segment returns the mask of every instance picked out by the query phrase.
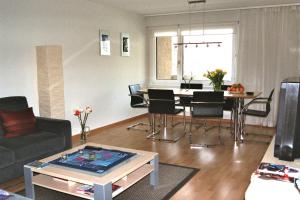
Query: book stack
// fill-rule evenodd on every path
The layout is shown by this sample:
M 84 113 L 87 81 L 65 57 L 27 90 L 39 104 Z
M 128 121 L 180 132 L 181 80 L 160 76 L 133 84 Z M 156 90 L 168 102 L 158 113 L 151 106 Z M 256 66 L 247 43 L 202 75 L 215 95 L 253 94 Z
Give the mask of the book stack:
M 14 196 L 9 193 L 5 191 L 0 189 L 0 200 L 7 200 L 8 199 L 12 196 Z
M 293 183 L 297 180 L 296 179 L 300 178 L 300 171 L 299 169 L 290 167 L 285 165 L 281 165 L 269 163 L 261 163 L 258 169 L 254 172 L 253 176 L 261 179 L 268 180 L 275 180 Z
M 251 176 L 251 182 L 248 187 L 245 193 L 245 200 L 264 200 L 268 199 L 277 200 L 300 200 L 300 191 L 298 190 L 299 180 L 299 175 L 300 169 L 295 168 L 281 164 L 277 164 L 262 162 L 258 168 Z
M 76 192 L 82 194 L 93 196 L 94 194 L 94 186 L 90 185 L 82 185 L 76 188 Z M 112 184 L 112 192 L 116 195 L 123 191 L 122 187 L 118 186 L 119 185 Z

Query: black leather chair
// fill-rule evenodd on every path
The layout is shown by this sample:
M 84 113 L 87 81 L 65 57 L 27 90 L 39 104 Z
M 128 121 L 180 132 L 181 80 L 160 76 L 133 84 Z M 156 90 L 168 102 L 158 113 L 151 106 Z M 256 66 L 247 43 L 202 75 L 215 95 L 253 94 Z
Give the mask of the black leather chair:
M 230 111 L 231 116 L 230 117 L 230 129 L 232 133 L 233 129 L 233 116 L 234 100 L 231 98 L 227 98 L 226 100 L 225 98 L 225 103 L 223 109 L 223 110 L 228 111 Z M 227 91 L 228 87 L 231 87 L 231 85 L 221 85 L 221 90 L 223 91 Z M 225 128 L 227 128 L 226 126 Z
M 186 127 L 185 109 L 180 109 L 176 108 L 176 102 L 173 90 L 153 89 L 148 89 L 149 103 L 148 111 L 152 116 L 152 134 L 147 137 L 149 138 L 156 139 L 164 141 L 172 142 L 176 142 L 177 141 L 183 136 L 184 136 Z M 172 139 L 168 139 L 167 136 L 167 115 L 176 115 L 182 112 L 183 112 L 184 116 L 184 134 L 178 137 Z M 159 114 L 164 116 L 163 121 L 163 128 L 163 136 L 162 138 L 158 138 L 154 137 L 158 134 L 155 129 L 155 114 Z
M 129 95 L 131 98 L 130 104 L 132 108 L 148 108 L 148 102 L 145 98 L 143 94 L 139 92 L 141 89 L 140 84 L 135 84 L 131 85 L 128 85 L 130 94 Z M 137 130 L 148 131 L 148 130 L 136 128 L 138 126 L 150 126 L 150 124 L 148 124 L 141 122 L 139 122 L 137 123 L 127 127 L 128 130 L 132 129 L 133 130 Z
M 265 118 L 269 115 L 271 108 L 271 104 L 274 91 L 274 88 L 270 93 L 268 97 L 259 97 L 254 99 L 245 105 L 241 111 L 240 124 L 240 132 L 242 137 L 246 135 L 245 130 L 245 126 L 246 116 L 252 116 Z M 264 109 L 262 110 L 258 110 L 248 108 L 253 105 L 263 105 Z M 243 138 L 242 139 L 243 141 Z
M 185 83 L 181 83 L 180 85 L 180 89 L 199 89 L 199 90 L 203 89 L 203 84 L 195 83 L 189 83 L 191 84 Z M 180 101 L 179 105 L 182 106 L 184 105 L 186 107 L 190 106 L 190 102 L 192 101 L 192 97 L 186 96 L 182 96 L 181 98 L 180 96 Z
M 190 134 L 189 140 L 191 147 L 209 147 L 217 145 L 218 144 L 194 144 L 192 141 L 192 127 L 194 119 L 197 118 L 205 119 L 212 118 L 218 118 L 220 119 L 219 126 L 219 137 L 218 135 L 219 140 L 219 144 L 223 144 L 220 133 L 222 132 L 220 131 L 221 125 L 221 120 L 223 117 L 223 107 L 225 103 L 224 100 L 224 92 L 222 91 L 203 91 L 199 92 L 194 92 L 193 95 L 193 99 L 190 106 L 191 112 Z M 206 130 L 206 121 L 205 123 L 205 132 Z
M 181 83 L 180 86 L 181 89 L 203 89 L 203 84 L 197 83 L 189 83 L 191 84 L 187 83 Z

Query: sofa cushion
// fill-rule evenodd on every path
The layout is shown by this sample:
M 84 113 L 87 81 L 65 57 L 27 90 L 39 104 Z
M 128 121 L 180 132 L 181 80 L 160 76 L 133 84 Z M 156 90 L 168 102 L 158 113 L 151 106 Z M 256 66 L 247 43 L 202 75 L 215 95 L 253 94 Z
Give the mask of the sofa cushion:
M 8 138 L 13 137 L 19 136 L 25 134 L 31 133 L 36 131 L 36 121 L 32 108 L 26 108 L 26 109 L 15 111 L 0 110 L 0 116 L 2 123 L 2 125 L 5 131 L 4 137 Z
M 46 154 L 50 152 L 56 152 L 63 149 L 65 142 L 65 141 L 64 137 L 59 136 L 53 133 L 40 131 L 39 132 L 32 134 L 11 138 L 4 138 L 0 140 L 0 146 L 2 146 L 15 152 L 15 158 L 16 162 L 18 162 L 33 158 L 37 158 L 38 157 Z
M 3 168 L 8 166 L 14 163 L 15 159 L 15 155 L 13 151 L 1 146 L 0 147 L 0 168 Z

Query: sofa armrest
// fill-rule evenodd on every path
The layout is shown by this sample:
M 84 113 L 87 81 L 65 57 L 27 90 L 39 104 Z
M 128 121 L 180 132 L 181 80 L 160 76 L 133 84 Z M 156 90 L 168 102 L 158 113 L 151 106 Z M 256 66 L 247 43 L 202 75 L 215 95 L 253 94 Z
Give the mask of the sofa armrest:
M 72 146 L 72 137 L 71 126 L 71 122 L 67 120 L 55 119 L 40 117 L 36 117 L 37 123 L 37 128 L 41 130 L 54 133 L 65 137 L 65 149 L 70 149 Z

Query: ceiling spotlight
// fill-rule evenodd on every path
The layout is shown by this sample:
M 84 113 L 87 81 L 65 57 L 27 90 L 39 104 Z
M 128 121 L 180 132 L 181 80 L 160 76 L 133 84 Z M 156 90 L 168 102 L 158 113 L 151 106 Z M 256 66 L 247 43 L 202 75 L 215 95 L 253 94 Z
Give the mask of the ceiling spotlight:
M 208 42 L 206 45 L 207 49 L 209 46 Z
M 175 45 L 174 48 L 177 48 L 177 45 Z
M 196 48 L 198 48 L 198 44 L 196 44 Z
M 221 45 L 222 44 L 218 43 L 218 47 L 221 47 Z
M 187 44 L 185 44 L 185 48 L 187 48 Z

